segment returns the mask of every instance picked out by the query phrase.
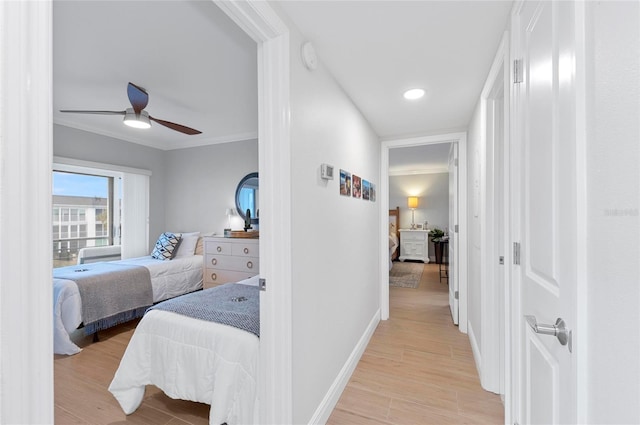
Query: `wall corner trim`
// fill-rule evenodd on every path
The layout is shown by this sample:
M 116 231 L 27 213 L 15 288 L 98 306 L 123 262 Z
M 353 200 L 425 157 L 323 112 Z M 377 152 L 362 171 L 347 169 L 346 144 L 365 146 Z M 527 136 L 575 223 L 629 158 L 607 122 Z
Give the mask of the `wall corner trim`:
M 309 424 L 325 424 L 329 418 L 342 393 L 355 369 L 367 346 L 380 320 L 381 314 L 380 309 L 377 309 L 366 329 L 339 373 L 312 417 L 309 421 Z

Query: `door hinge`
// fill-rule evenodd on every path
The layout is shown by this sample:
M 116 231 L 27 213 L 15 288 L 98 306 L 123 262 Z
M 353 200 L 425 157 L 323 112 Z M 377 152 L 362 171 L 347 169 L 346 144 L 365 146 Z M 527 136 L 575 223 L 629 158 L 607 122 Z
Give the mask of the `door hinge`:
M 499 256 L 499 263 L 500 265 L 504 265 L 505 261 L 504 256 Z
M 513 264 L 516 265 L 520 265 L 520 243 L 518 242 L 514 242 L 513 245 Z
M 459 291 L 455 291 L 454 296 L 454 297 L 457 301 L 459 298 Z
M 513 76 L 514 82 L 515 84 L 524 82 L 523 81 L 523 63 L 522 59 L 516 59 L 515 61 L 514 59 Z
M 454 232 L 457 233 L 458 233 L 459 229 L 458 225 L 457 223 L 454 227 Z
M 266 279 L 262 278 L 259 278 L 259 287 L 260 291 L 266 291 Z

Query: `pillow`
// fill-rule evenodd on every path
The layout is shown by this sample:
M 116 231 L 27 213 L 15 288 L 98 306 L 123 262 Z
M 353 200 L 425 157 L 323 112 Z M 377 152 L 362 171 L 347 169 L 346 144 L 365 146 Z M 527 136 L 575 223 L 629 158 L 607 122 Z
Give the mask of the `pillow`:
M 194 254 L 197 255 L 203 255 L 204 253 L 204 248 L 203 244 L 204 244 L 202 235 L 200 236 L 197 241 Z
M 181 241 L 181 235 L 168 232 L 166 232 L 160 235 L 151 254 L 152 258 L 163 260 L 171 260 L 177 251 L 177 249 Z
M 195 251 L 196 246 L 200 233 L 201 232 L 192 232 L 188 233 L 181 233 L 181 241 L 178 248 L 176 253 L 173 258 L 180 258 L 193 256 Z
M 394 223 L 390 222 L 389 225 L 389 234 L 392 235 L 396 234 L 396 227 Z

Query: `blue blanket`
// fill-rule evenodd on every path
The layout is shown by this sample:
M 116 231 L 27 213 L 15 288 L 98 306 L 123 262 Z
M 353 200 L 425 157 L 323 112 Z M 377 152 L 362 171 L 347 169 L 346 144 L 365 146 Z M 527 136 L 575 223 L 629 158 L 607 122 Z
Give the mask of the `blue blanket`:
M 155 309 L 173 312 L 186 316 L 219 323 L 235 327 L 260 336 L 259 290 L 257 286 L 229 283 L 217 287 L 211 288 L 174 298 L 160 303 L 148 309 L 148 311 Z

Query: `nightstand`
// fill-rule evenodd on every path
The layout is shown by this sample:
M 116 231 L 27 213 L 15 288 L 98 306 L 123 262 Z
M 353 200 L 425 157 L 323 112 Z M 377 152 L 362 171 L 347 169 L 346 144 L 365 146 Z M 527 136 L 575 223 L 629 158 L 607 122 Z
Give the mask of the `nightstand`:
M 412 260 L 418 260 L 429 264 L 428 251 L 428 230 L 418 230 L 400 229 L 400 254 L 399 261 Z

